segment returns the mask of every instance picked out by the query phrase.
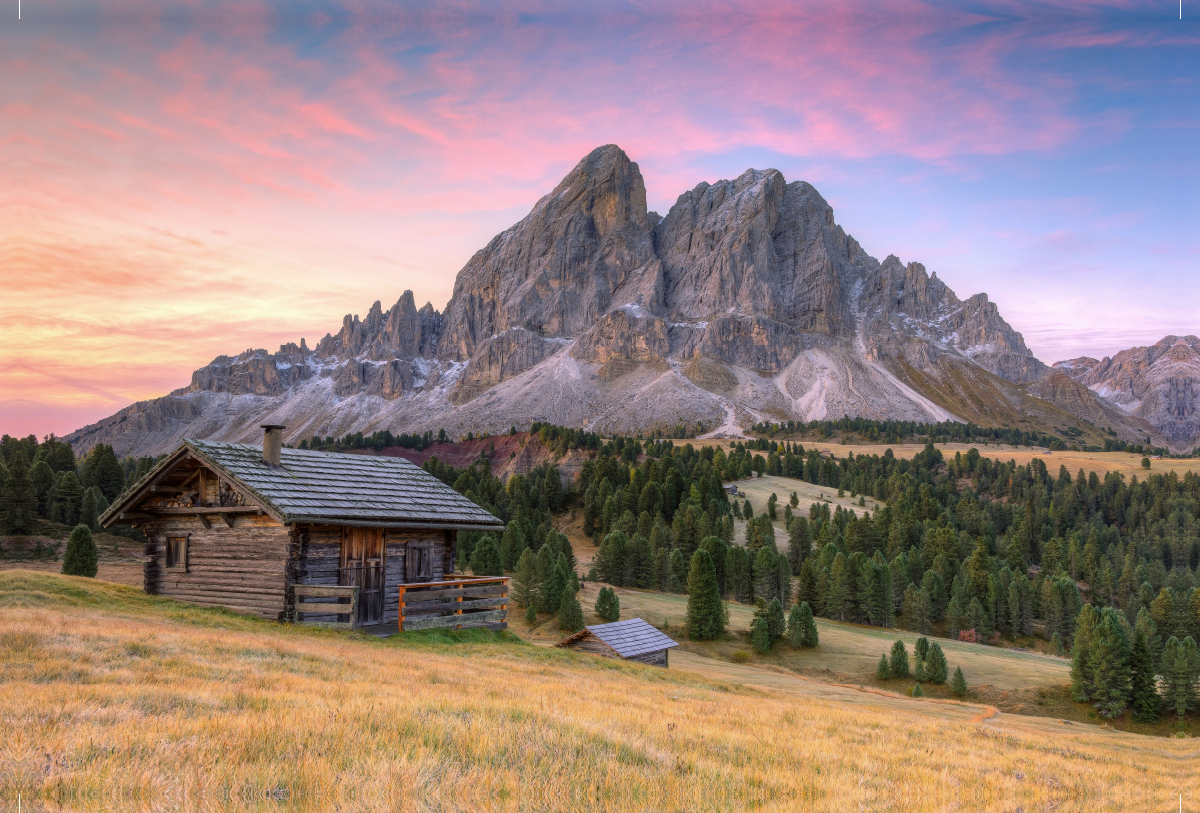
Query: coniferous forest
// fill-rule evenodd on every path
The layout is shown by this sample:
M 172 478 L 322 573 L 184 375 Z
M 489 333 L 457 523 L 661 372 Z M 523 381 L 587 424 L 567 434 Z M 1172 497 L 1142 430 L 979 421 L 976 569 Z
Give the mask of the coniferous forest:
M 722 599 L 783 608 L 808 605 L 817 616 L 990 643 L 1037 635 L 1049 641 L 1050 651 L 1073 657 L 1075 698 L 1094 704 L 1103 716 L 1117 716 L 1130 707 L 1143 720 L 1194 710 L 1200 674 L 1200 590 L 1196 590 L 1200 548 L 1200 479 L 1193 473 L 1131 477 L 1051 471 L 1039 457 L 1026 466 L 984 457 L 975 449 L 947 458 L 931 444 L 909 461 L 885 454 L 829 456 L 797 444 L 759 439 L 725 449 L 619 438 L 593 446 L 596 456 L 584 464 L 577 493 L 585 531 L 597 547 L 592 578 L 615 585 L 686 593 L 698 551 L 711 562 Z M 565 546 L 547 522 L 564 497 L 549 466 L 503 486 L 479 464 L 458 472 L 432 461 L 425 466 L 520 529 L 526 545 L 535 552 L 550 538 L 556 548 Z M 726 493 L 724 483 L 754 474 L 788 477 L 883 501 L 885 508 L 858 512 L 785 498 L 770 506 L 787 532 Z M 506 569 L 518 569 L 521 552 L 501 542 Z M 745 520 L 741 539 L 734 540 L 735 518 Z
M 553 517 L 569 507 L 582 512 L 583 531 L 595 545 L 594 567 L 588 578 L 617 586 L 686 593 L 697 583 L 721 599 L 758 606 L 759 637 L 805 640 L 804 614 L 994 644 L 1038 635 L 1052 652 L 1072 657 L 1072 695 L 1109 718 L 1131 710 L 1139 721 L 1195 711 L 1200 679 L 1200 589 L 1200 479 L 1194 473 L 1133 476 L 1049 470 L 1040 457 L 1023 466 L 982 456 L 977 449 L 947 457 L 931 444 L 909 461 L 883 455 L 829 454 L 788 441 L 758 438 L 729 447 L 678 445 L 671 439 L 614 438 L 538 424 L 533 431 L 556 454 L 579 448 L 589 453 L 576 487 L 568 494 L 557 469 L 547 463 L 501 482 L 484 458 L 458 469 L 431 458 L 423 468 L 509 523 L 504 535 L 460 534 L 458 568 L 482 574 L 512 573 L 516 601 L 576 627 L 577 562 L 570 540 L 553 525 Z M 4 438 L 0 442 L 0 521 L 6 534 L 30 533 L 37 518 L 90 527 L 121 491 L 154 466 L 154 458 L 120 460 L 103 444 L 78 461 L 69 445 L 55 438 Z M 761 515 L 726 491 L 725 483 L 766 474 L 799 480 L 885 503 L 873 511 L 801 503 L 794 494 L 781 494 Z M 706 635 L 723 622 L 710 611 L 696 627 Z

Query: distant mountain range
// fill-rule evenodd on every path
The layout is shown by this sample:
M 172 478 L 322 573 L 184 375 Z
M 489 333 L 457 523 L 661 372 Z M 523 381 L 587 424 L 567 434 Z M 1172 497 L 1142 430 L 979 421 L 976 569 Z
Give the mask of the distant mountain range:
M 193 373 L 191 385 L 160 398 L 138 403 L 68 436 L 78 451 L 104 441 L 122 455 L 158 454 L 187 437 L 252 441 L 261 423 L 285 423 L 287 441 L 352 432 L 503 431 L 538 420 L 611 432 L 673 428 L 682 423 L 734 435 L 755 421 L 835 419 L 844 415 L 921 421 L 958 420 L 1052 432 L 1076 428 L 1091 442 L 1101 442 L 1108 427 L 1124 440 L 1189 449 L 1197 443 L 1197 340 L 1172 338 L 1104 360 L 1078 359 L 1049 367 L 1038 361 L 984 293 L 962 300 L 920 264 L 872 257 L 834 221 L 833 210 L 814 187 L 773 170 L 748 170 L 736 179 L 701 184 L 680 196 L 665 217 L 649 211 L 639 166 L 610 144 L 590 152 L 524 219 L 491 240 L 458 274 L 452 299 L 440 313 L 428 303 L 418 309 L 409 291 L 386 312 L 377 301 L 363 318 L 347 315 L 340 330 L 309 348 L 305 342 L 218 358 Z

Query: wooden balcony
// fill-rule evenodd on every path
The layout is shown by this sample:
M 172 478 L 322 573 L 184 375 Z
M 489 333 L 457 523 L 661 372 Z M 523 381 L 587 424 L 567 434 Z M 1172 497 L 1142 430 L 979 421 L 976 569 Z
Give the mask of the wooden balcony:
M 458 577 L 440 581 L 399 585 L 399 630 L 406 631 L 429 629 L 460 629 L 478 627 L 506 629 L 509 577 Z

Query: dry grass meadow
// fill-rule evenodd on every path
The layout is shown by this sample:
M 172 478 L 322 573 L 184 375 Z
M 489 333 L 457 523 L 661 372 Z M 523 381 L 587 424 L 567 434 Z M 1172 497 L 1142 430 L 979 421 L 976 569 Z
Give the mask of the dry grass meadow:
M 509 635 L 403 636 L 387 640 L 286 626 L 183 605 L 110 583 L 23 571 L 6 571 L 0 575 L 0 810 L 15 809 L 18 792 L 26 810 L 268 810 L 272 811 L 457 810 L 687 811 L 706 810 L 1175 810 L 1178 792 L 1191 793 L 1199 754 L 1192 740 L 1154 739 L 1007 715 L 979 706 L 904 698 L 827 686 L 810 694 L 772 685 L 753 686 L 677 669 L 663 670 L 529 645 Z

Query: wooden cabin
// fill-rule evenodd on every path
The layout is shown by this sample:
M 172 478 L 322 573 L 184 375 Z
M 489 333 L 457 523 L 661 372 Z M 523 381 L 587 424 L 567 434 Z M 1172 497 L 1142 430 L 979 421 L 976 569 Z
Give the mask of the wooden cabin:
M 668 651 L 679 644 L 639 617 L 611 623 L 589 626 L 560 642 L 556 646 L 605 656 L 640 662 L 668 668 Z
M 263 447 L 188 439 L 122 496 L 99 518 L 102 526 L 131 522 L 146 533 L 144 591 L 206 606 L 217 606 L 272 619 L 391 629 L 505 625 L 507 578 L 479 579 L 454 575 L 457 534 L 462 531 L 504 531 L 500 520 L 419 467 L 403 459 L 282 448 L 282 425 L 265 425 Z

